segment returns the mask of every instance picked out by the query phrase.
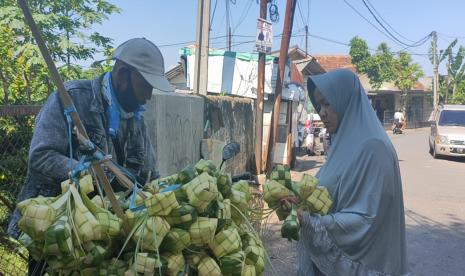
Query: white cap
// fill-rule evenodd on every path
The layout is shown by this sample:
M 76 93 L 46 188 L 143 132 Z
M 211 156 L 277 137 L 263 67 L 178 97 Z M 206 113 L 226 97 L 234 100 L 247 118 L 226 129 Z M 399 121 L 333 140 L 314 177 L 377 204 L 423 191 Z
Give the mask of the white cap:
M 150 41 L 144 38 L 135 38 L 127 41 L 118 46 L 114 52 L 112 57 L 125 63 L 135 68 L 152 87 L 159 90 L 167 92 L 173 91 L 173 89 L 165 76 L 164 63 L 163 57 L 158 47 Z

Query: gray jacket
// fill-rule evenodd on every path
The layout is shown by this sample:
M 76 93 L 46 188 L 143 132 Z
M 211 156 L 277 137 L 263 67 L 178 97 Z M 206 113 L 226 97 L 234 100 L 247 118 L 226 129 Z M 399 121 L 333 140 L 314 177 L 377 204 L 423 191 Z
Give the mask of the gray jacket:
M 147 134 L 144 119 L 137 120 L 133 117 L 128 119 L 121 119 L 117 137 L 113 139 L 107 135 L 107 119 L 105 111 L 108 103 L 101 91 L 102 76 L 93 80 L 77 80 L 66 83 L 65 87 L 71 96 L 90 139 L 95 145 L 107 153 L 112 155 L 113 159 L 133 173 L 143 178 L 147 176 L 150 170 L 152 178 L 159 176 L 155 168 L 155 157 L 151 142 Z M 80 155 L 77 139 L 73 139 L 73 159 L 69 159 L 68 126 L 59 95 L 55 92 L 51 94 L 36 118 L 35 128 L 29 152 L 28 173 L 24 184 L 18 196 L 18 202 L 40 195 L 45 196 L 57 196 L 61 191 L 60 183 L 68 178 L 68 173 L 78 162 Z M 20 217 L 19 211 L 15 210 L 9 223 L 8 232 L 11 236 L 16 238 L 20 235 L 17 223 Z M 115 190 L 121 190 L 114 180 L 112 184 Z

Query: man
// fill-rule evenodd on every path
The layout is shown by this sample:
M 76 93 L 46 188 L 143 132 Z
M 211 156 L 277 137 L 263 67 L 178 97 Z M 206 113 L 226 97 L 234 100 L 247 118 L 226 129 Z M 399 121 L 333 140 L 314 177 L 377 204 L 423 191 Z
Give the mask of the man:
M 143 117 L 144 105 L 151 97 L 153 88 L 163 91 L 172 90 L 164 75 L 164 62 L 163 57 L 157 46 L 145 38 L 137 38 L 126 41 L 115 50 L 113 57 L 115 64 L 111 72 L 106 73 L 93 80 L 78 80 L 67 82 L 65 86 L 73 100 L 74 104 L 91 141 L 106 153 L 111 155 L 118 164 L 127 168 L 130 172 L 144 181 L 150 174 L 152 179 L 158 176 L 155 170 L 155 158 L 151 143 L 147 133 Z M 49 97 L 47 101 L 36 118 L 36 125 L 29 152 L 28 171 L 26 181 L 18 197 L 18 202 L 41 195 L 49 197 L 58 195 L 60 191 L 60 183 L 68 178 L 68 174 L 76 165 L 83 152 L 80 151 L 78 141 L 72 137 L 72 147 L 73 159 L 70 158 L 68 125 L 58 93 L 54 92 Z M 17 223 L 20 218 L 20 212 L 16 209 L 10 221 L 8 232 L 13 238 L 18 238 L 20 233 Z M 123 189 L 113 180 L 112 185 L 115 190 Z
M 401 130 L 404 130 L 405 126 L 405 117 L 403 113 L 402 113 L 400 109 L 399 109 L 395 112 L 394 117 L 394 121 L 393 130 L 394 128 L 396 123 L 399 123 L 400 125 Z

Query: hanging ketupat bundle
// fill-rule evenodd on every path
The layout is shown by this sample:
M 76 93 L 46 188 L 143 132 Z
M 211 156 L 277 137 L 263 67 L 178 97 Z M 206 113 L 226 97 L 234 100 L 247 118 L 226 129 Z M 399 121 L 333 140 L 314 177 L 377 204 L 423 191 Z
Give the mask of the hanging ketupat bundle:
M 332 205 L 332 200 L 326 187 L 318 186 L 319 182 L 317 178 L 305 174 L 299 182 L 292 182 L 290 178 L 290 171 L 286 168 L 278 165 L 271 175 L 272 180 L 268 181 L 264 187 L 264 198 L 270 208 L 275 210 L 280 220 L 285 219 L 281 229 L 281 233 L 283 238 L 298 240 L 299 236 L 300 225 L 297 216 L 297 208 L 302 208 L 313 213 L 317 213 L 321 215 L 326 215 L 329 211 Z M 281 200 L 285 200 L 292 203 L 293 207 L 289 214 L 281 207 Z
M 79 181 L 81 187 L 69 181 L 63 182 L 62 187 L 63 194 L 54 198 L 36 198 L 21 203 L 21 208 L 27 218 L 33 217 L 33 220 L 23 224 L 32 228 L 22 233 L 21 241 L 28 249 L 35 260 L 45 260 L 49 265 L 48 272 L 50 276 L 59 275 L 77 275 L 84 272 L 88 275 L 123 275 L 127 276 L 150 275 L 177 275 L 188 265 L 190 270 L 197 275 L 263 275 L 265 255 L 265 251 L 261 243 L 244 241 L 254 236 L 254 241 L 259 239 L 249 226 L 251 191 L 247 181 L 232 183 L 230 174 L 218 172 L 211 161 L 203 160 L 194 166 L 188 166 L 179 173 L 153 181 L 143 188 L 143 193 L 148 197 L 144 200 L 139 194 L 119 192 L 115 194 L 118 202 L 127 216 L 130 229 L 129 233 L 123 233 L 121 220 L 115 215 L 107 197 L 96 196 L 90 200 L 87 192 L 93 191 L 91 175 L 82 175 Z

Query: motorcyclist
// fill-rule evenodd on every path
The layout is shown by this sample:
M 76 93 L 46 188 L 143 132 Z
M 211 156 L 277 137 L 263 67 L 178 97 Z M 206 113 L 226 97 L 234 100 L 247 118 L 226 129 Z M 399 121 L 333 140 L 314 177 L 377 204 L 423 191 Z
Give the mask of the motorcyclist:
M 405 122 L 405 117 L 403 113 L 399 108 L 395 113 L 394 116 L 394 122 L 392 128 L 393 130 L 396 126 L 396 124 L 398 124 L 400 129 L 403 130 L 404 130 L 406 125 Z

